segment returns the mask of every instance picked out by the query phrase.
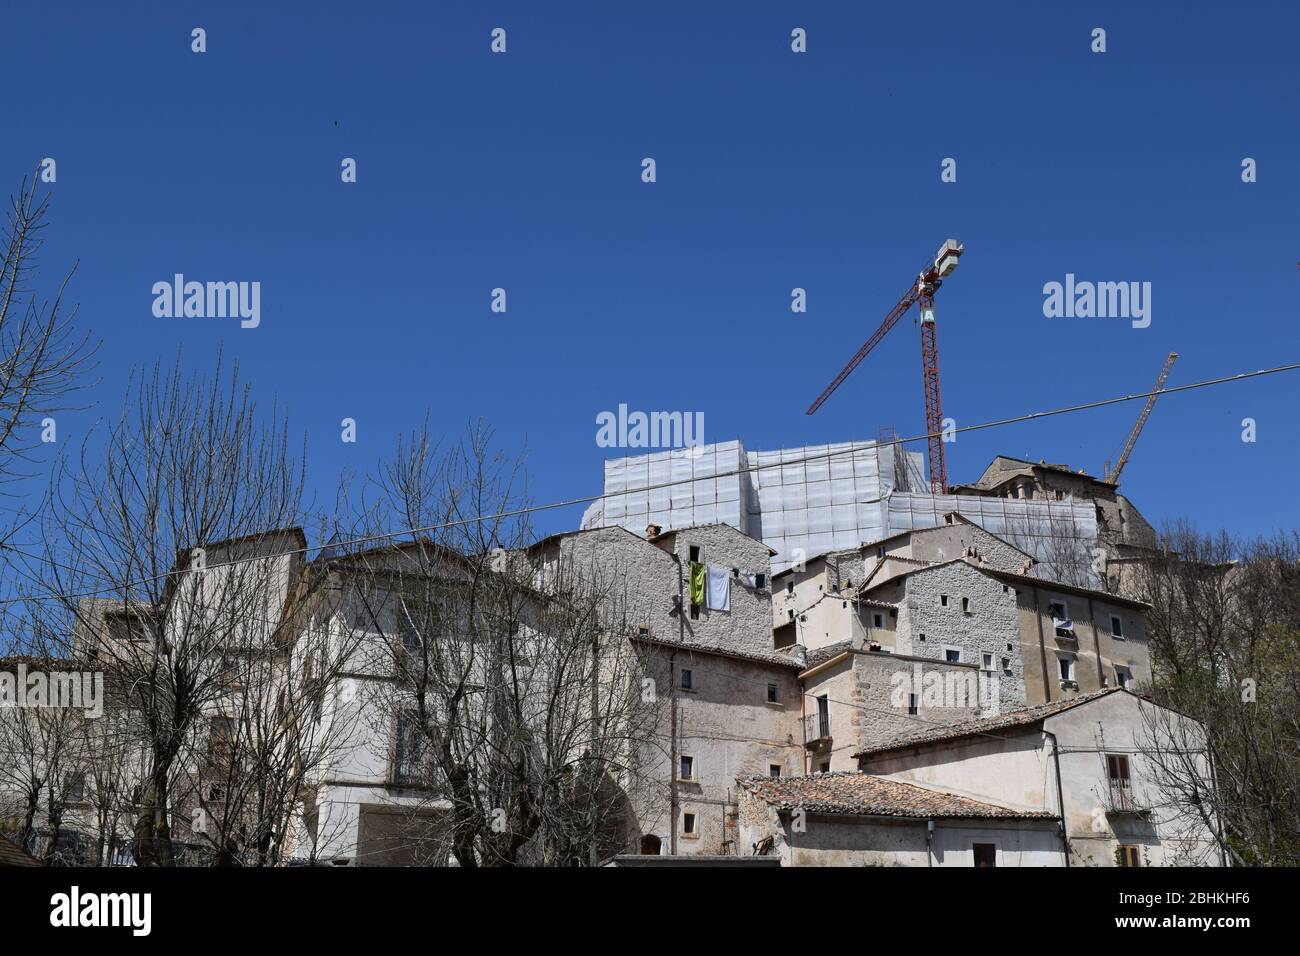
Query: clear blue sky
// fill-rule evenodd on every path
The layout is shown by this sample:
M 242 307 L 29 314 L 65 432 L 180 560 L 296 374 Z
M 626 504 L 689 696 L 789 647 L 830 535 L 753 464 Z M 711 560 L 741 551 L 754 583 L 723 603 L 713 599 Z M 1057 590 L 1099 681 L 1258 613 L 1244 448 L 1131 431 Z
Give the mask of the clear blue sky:
M 328 493 L 342 468 L 368 468 L 430 409 L 435 427 L 454 433 L 472 416 L 488 419 L 507 448 L 529 442 L 533 496 L 542 501 L 600 491 L 595 415 L 613 409 L 704 411 L 707 441 L 741 437 L 751 449 L 873 437 L 884 423 L 910 435 L 924 430 L 918 328 L 906 321 L 814 418 L 803 411 L 872 330 L 945 237 L 962 239 L 967 255 L 938 298 L 944 411 L 962 424 L 1149 388 L 1168 350 L 1181 353 L 1171 384 L 1299 359 L 1300 107 L 1296 4 L 905 4 L 313 3 L 296 15 L 258 3 L 7 4 L 0 23 L 0 61 L 12 87 L 0 121 L 0 173 L 7 191 L 45 155 L 59 164 L 44 264 L 47 282 L 80 258 L 72 295 L 103 345 L 95 402 L 117 408 L 130 366 L 183 351 L 185 363 L 205 369 L 223 344 L 268 407 L 276 395 L 308 439 L 313 483 Z M 1152 521 L 1185 514 L 1250 534 L 1298 524 L 1297 374 L 1165 398 L 1156 410 L 1124 478 L 1125 489 Z M 1139 408 L 1134 404 L 962 437 L 950 450 L 950 479 L 972 481 L 997 452 L 1097 469 L 1119 448 Z M 193 279 L 261 281 L 262 326 L 244 331 L 232 320 L 154 318 L 150 286 L 179 272 Z M 1082 279 L 1152 282 L 1152 323 L 1043 317 L 1043 285 L 1070 272 Z M 61 419 L 62 441 L 77 442 L 100 408 Z M 576 509 L 541 517 L 544 532 L 577 526 Z M 359 183 L 340 183 L 341 158 L 357 158 Z M 507 288 L 508 313 L 489 312 L 490 289 Z M 808 313 L 790 313 L 790 289 L 808 289 Z M 489 53 L 491 28 L 507 29 L 508 53 Z M 359 421 L 356 445 L 338 440 L 342 417 Z M 790 52 L 791 28 L 807 29 L 808 54 Z M 207 29 L 208 53 L 189 52 L 194 26 Z M 958 160 L 958 182 L 940 183 L 942 158 Z M 1242 158 L 1258 160 L 1258 183 L 1241 183 Z M 1090 31 L 1107 29 L 1107 53 L 1090 52 Z M 658 183 L 642 184 L 640 161 L 657 160 Z M 1245 416 L 1258 421 L 1258 443 L 1239 440 Z

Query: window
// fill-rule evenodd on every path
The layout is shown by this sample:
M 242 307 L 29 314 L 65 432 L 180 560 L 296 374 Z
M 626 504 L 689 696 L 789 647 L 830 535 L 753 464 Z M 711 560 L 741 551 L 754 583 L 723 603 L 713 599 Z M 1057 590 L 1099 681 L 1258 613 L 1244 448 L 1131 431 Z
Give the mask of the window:
M 425 738 L 417 711 L 404 711 L 398 715 L 396 730 L 396 744 L 394 758 L 394 782 L 402 785 L 424 783 Z
M 64 783 L 65 801 L 69 803 L 80 803 L 85 800 L 86 776 L 84 772 L 66 774 Z
M 215 717 L 210 719 L 209 728 L 209 758 L 214 761 L 224 760 L 228 758 L 234 734 L 234 723 L 231 718 L 223 717 Z
M 699 546 L 693 545 L 689 547 L 689 561 L 699 563 L 701 560 L 701 550 Z
M 944 607 L 948 606 L 948 595 L 940 595 L 940 606 Z
M 1012 676 L 1012 672 L 1011 659 L 1007 657 L 1003 657 L 1001 660 L 1002 669 L 1004 676 Z
M 957 648 L 945 648 L 945 660 L 949 663 L 961 663 L 961 651 Z
M 782 774 L 782 766 L 779 764 L 769 764 L 769 776 L 773 779 L 779 779 Z
M 766 573 L 757 573 L 755 576 L 755 588 L 759 590 L 765 589 L 767 585 Z
M 1073 656 L 1062 655 L 1058 657 L 1058 663 L 1060 679 L 1064 683 L 1073 683 L 1075 679 L 1074 674 L 1074 666 L 1075 660 Z
M 884 628 L 884 622 L 883 615 L 879 613 L 873 613 L 873 627 L 878 628 Z
M 918 700 L 917 695 L 909 692 L 907 700 L 907 714 L 910 716 L 916 716 L 918 713 Z
M 1108 776 L 1112 784 L 1127 787 L 1131 784 L 1128 756 L 1120 754 L 1106 754 Z
M 692 837 L 698 836 L 698 822 L 696 814 L 688 812 L 683 814 L 683 832 L 685 836 Z
M 830 736 L 829 715 L 829 700 L 828 696 L 824 695 L 817 698 L 817 710 L 819 738 L 825 738 Z
M 693 687 L 693 673 L 691 669 L 684 669 L 680 671 L 680 687 L 684 690 L 691 690 Z
M 1140 847 L 1133 845 L 1124 845 L 1122 844 L 1117 846 L 1116 854 L 1117 856 L 1117 865 L 1121 867 L 1141 867 L 1141 860 Z
M 995 868 L 997 864 L 996 861 L 996 844 L 988 843 L 972 843 L 973 859 L 973 865 L 977 868 L 988 867 Z
M 1116 615 L 1111 615 L 1111 626 L 1112 636 L 1117 639 L 1124 639 L 1124 637 L 1121 618 Z
M 992 671 L 994 668 L 994 655 L 989 652 L 983 652 L 981 655 L 981 669 L 985 671 Z
M 920 633 L 919 636 L 919 642 L 923 642 L 922 643 L 926 641 L 926 636 L 924 633 Z
M 824 761 L 819 766 L 819 772 L 823 773 L 827 773 L 831 772 L 831 765 L 830 761 Z
M 1116 685 L 1120 688 L 1126 688 L 1132 679 L 1131 670 L 1125 666 L 1115 665 L 1115 671 Z
M 422 634 L 427 616 L 421 608 L 413 602 L 405 602 L 396 610 L 397 628 L 403 649 L 406 653 L 417 655 L 421 652 L 424 642 Z
M 694 774 L 694 757 L 684 755 L 680 757 L 680 779 L 684 781 L 692 781 L 695 779 Z
M 786 591 L 788 595 L 794 595 L 794 584 L 793 580 L 789 580 L 786 585 Z
M 690 606 L 690 618 L 693 620 L 698 620 L 700 616 L 700 605 L 692 603 Z
M 963 614 L 970 614 L 970 600 L 966 597 L 962 597 L 961 601 L 961 605 Z
M 767 685 L 767 702 L 771 703 L 775 703 L 779 702 L 779 689 L 778 684 L 769 682 Z

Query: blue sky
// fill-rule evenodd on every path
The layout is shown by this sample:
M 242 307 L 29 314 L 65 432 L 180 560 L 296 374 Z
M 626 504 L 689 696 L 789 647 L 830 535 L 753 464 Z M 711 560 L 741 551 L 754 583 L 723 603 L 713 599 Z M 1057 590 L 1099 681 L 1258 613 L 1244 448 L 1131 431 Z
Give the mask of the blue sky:
M 131 366 L 175 355 L 203 370 L 223 346 L 268 406 L 277 397 L 308 442 L 312 480 L 326 500 L 342 469 L 366 470 L 429 410 L 435 428 L 456 433 L 473 416 L 490 421 L 507 449 L 529 444 L 533 495 L 539 502 L 599 492 L 604 451 L 595 444 L 597 413 L 617 409 L 703 411 L 706 441 L 740 437 L 753 449 L 924 431 L 918 328 L 906 320 L 814 418 L 804 410 L 870 333 L 945 237 L 966 243 L 962 266 L 938 295 L 944 412 L 961 424 L 1147 389 L 1169 350 L 1181 353 L 1171 385 L 1298 359 L 1300 136 L 1295 4 L 763 4 L 315 3 L 294 14 L 257 5 L 48 3 L 5 9 L 0 61 L 23 86 L 5 105 L 0 165 L 6 190 L 47 155 L 59 164 L 43 266 L 47 285 L 79 258 L 71 296 L 103 345 L 92 408 L 60 418 L 60 439 L 77 443 L 103 408 L 117 408 Z M 1183 515 L 1250 534 L 1300 524 L 1295 409 L 1300 373 L 1167 397 L 1157 408 L 1124 477 L 1124 489 L 1152 521 Z M 971 481 L 998 452 L 1098 470 L 1120 447 L 1139 409 L 1134 404 L 963 436 L 949 450 L 950 480 Z M 178 272 L 194 279 L 261 282 L 261 327 L 216 319 L 154 318 L 150 286 Z M 1043 283 L 1079 279 L 1152 282 L 1152 323 L 1043 317 Z M 577 526 L 580 508 L 539 517 L 543 532 Z M 807 289 L 808 313 L 790 313 L 791 288 Z M 339 181 L 343 156 L 358 160 L 358 183 Z M 358 420 L 357 444 L 340 442 L 341 418 Z M 507 29 L 507 54 L 489 52 L 492 28 Z M 492 288 L 507 289 L 508 313 L 489 311 Z M 790 52 L 792 28 L 807 29 L 808 53 Z M 1107 29 L 1107 53 L 1090 52 L 1092 28 Z M 957 159 L 957 183 L 939 182 L 944 157 Z M 207 30 L 207 53 L 189 51 L 193 27 Z M 1258 183 L 1241 182 L 1242 158 L 1258 161 Z M 656 159 L 658 182 L 641 183 L 641 159 Z M 1257 420 L 1258 442 L 1241 442 L 1242 418 Z

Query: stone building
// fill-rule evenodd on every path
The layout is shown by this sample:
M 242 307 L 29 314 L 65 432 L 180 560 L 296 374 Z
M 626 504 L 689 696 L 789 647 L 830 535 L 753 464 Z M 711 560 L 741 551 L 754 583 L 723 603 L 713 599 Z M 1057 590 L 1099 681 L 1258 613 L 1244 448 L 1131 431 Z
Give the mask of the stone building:
M 1130 692 L 1114 687 L 1088 694 L 948 727 L 927 727 L 869 746 L 858 753 L 859 770 L 896 781 L 948 791 L 968 799 L 1052 815 L 1064 821 L 1057 865 L 1115 866 L 1222 865 L 1211 822 L 1181 812 L 1161 792 L 1149 754 L 1164 745 L 1167 721 L 1179 725 L 1178 740 L 1194 739 L 1200 730 L 1195 723 Z M 1189 752 L 1189 759 L 1204 760 Z
M 856 772 L 830 772 L 792 780 L 740 779 L 740 836 L 754 854 L 776 856 L 784 866 L 1057 866 L 1062 858 L 1058 818 L 1049 810 L 1004 806 L 929 787 Z

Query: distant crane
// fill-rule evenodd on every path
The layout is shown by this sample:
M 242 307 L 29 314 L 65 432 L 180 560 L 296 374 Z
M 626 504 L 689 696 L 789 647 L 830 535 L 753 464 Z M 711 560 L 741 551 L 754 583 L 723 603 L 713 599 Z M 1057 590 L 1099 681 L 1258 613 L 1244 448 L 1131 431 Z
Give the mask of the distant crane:
M 805 413 L 812 416 L 915 303 L 919 303 L 926 420 L 929 450 L 929 468 L 931 489 L 934 494 L 944 494 L 947 488 L 945 453 L 941 433 L 943 425 L 940 390 L 934 303 L 934 295 L 945 277 L 954 271 L 965 248 L 959 241 L 949 239 L 940 249 L 933 262 L 921 271 L 911 287 L 887 315 L 881 325 Z
M 1117 483 L 1122 472 L 1165 384 L 1167 378 L 1178 357 L 1177 352 L 1170 352 L 1159 374 L 1152 392 L 1148 397 L 1129 435 L 1113 468 L 1108 466 L 1104 481 L 1111 483 Z

